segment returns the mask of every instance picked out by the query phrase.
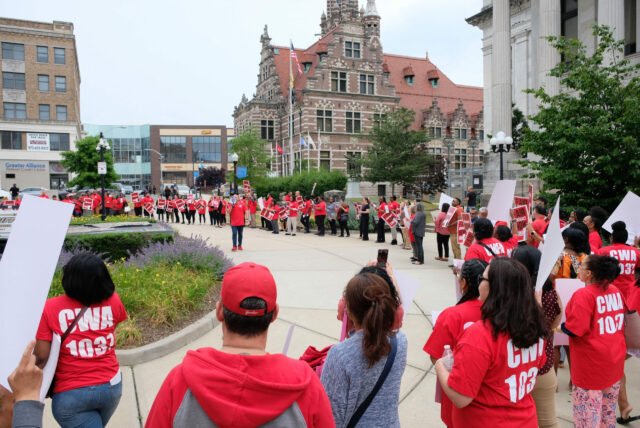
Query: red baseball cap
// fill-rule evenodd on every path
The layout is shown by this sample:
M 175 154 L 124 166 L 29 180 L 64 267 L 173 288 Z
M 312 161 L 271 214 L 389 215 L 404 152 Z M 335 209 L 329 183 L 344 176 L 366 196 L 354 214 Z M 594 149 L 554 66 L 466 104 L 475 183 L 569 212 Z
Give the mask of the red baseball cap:
M 277 290 L 274 278 L 267 267 L 250 262 L 246 262 L 233 267 L 227 271 L 223 277 L 221 295 L 222 302 L 225 308 L 232 312 L 242 316 L 255 317 L 266 315 L 275 309 L 277 296 Z M 241 308 L 240 305 L 243 300 L 250 297 L 256 297 L 264 300 L 267 305 L 267 309 L 249 309 Z

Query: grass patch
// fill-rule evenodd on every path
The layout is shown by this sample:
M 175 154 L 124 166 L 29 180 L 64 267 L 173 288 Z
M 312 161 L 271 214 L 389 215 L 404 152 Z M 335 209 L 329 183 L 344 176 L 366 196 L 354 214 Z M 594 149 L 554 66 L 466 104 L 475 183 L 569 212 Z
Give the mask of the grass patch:
M 153 218 L 144 218 L 133 216 L 124 215 L 110 216 L 106 217 L 104 221 L 102 220 L 100 215 L 95 215 L 91 217 L 73 217 L 70 223 L 70 226 L 91 224 L 112 223 L 139 222 L 157 223 L 157 220 Z

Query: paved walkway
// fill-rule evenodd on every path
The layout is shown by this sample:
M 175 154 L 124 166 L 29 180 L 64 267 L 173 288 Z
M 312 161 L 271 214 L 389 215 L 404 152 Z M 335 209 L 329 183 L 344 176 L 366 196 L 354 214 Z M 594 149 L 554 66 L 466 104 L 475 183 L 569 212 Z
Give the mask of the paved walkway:
M 362 241 L 356 237 L 344 238 L 328 236 L 320 237 L 310 234 L 299 234 L 295 237 L 273 234 L 257 229 L 245 229 L 244 252 L 231 253 L 231 232 L 229 227 L 221 229 L 208 226 L 177 225 L 177 230 L 183 235 L 198 234 L 210 238 L 211 245 L 218 245 L 232 256 L 235 262 L 253 261 L 268 266 L 274 275 L 278 286 L 279 318 L 270 328 L 267 352 L 281 353 L 287 333 L 292 323 L 296 324 L 288 354 L 297 359 L 310 344 L 320 349 L 339 340 L 341 323 L 337 320 L 337 303 L 347 282 L 362 266 L 376 257 L 378 247 L 389 248 L 389 261 L 394 269 L 418 281 L 420 285 L 415 301 L 405 317 L 402 329 L 408 337 L 409 345 L 407 364 L 402 383 L 400 399 L 400 418 L 403 427 L 444 426 L 440 420 L 440 407 L 433 401 L 436 378 L 429 359 L 422 349 L 432 329 L 431 310 L 441 310 L 456 303 L 452 274 L 446 263 L 434 261 L 436 251 L 435 234 L 428 234 L 425 240 L 425 266 L 416 266 L 409 263 L 410 252 L 399 247 Z M 219 326 L 188 346 L 159 359 L 132 367 L 123 367 L 124 379 L 123 397 L 110 425 L 114 427 L 138 427 L 144 422 L 158 390 L 167 373 L 181 361 L 187 350 L 208 346 L 221 347 L 221 328 Z M 571 399 L 568 386 L 568 369 L 560 369 L 560 390 L 556 398 L 561 427 L 571 427 Z M 630 397 L 635 398 L 640 412 L 640 379 L 630 375 Z M 56 426 L 50 413 L 50 402 L 48 402 L 45 426 Z M 629 373 L 639 373 L 640 363 L 634 358 Z

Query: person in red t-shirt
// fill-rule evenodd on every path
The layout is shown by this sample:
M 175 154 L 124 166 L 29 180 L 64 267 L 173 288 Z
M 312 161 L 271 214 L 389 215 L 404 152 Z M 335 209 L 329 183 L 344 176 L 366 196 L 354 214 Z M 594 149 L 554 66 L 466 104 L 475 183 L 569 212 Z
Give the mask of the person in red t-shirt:
M 391 201 L 388 205 L 389 211 L 394 214 L 396 220 L 399 220 L 400 214 L 400 205 L 397 201 L 397 197 L 395 195 L 391 197 Z M 392 240 L 390 245 L 397 245 L 397 225 L 393 227 L 390 227 Z
M 616 425 L 616 416 L 615 409 L 620 387 L 620 382 L 624 374 L 624 364 L 626 353 L 626 346 L 624 334 L 624 316 L 628 309 L 622 293 L 612 282 L 619 276 L 620 264 L 614 257 L 595 255 L 588 255 L 580 266 L 578 276 L 587 286 L 576 291 L 566 306 L 566 320 L 562 325 L 562 331 L 568 335 L 571 352 L 571 372 L 574 405 L 573 409 L 574 423 L 576 427 L 591 427 L 593 421 L 599 421 L 600 426 L 612 427 Z
M 113 198 L 112 194 L 107 192 L 105 195 L 105 202 L 106 214 L 109 215 L 113 215 L 113 208 L 112 203 L 114 198 Z
M 303 225 L 305 229 L 304 233 L 310 233 L 310 217 L 312 209 L 312 203 L 309 196 L 305 196 L 304 199 L 303 209 L 303 213 L 301 218 L 301 222 Z
M 285 235 L 289 235 L 294 236 L 296 235 L 297 223 L 297 217 L 299 209 L 299 206 L 295 199 L 291 198 L 291 202 L 288 202 L 289 216 L 287 219 L 287 229 Z
M 249 210 L 249 218 L 250 216 L 249 227 L 252 228 L 256 228 L 256 222 L 257 202 L 255 198 L 252 194 L 249 194 L 247 198 L 247 203 Z
M 100 213 L 102 201 L 102 197 L 98 192 L 97 190 L 94 190 L 90 197 L 93 199 L 93 208 L 94 214 L 96 214 Z
M 613 257 L 620 262 L 620 271 L 619 275 L 611 284 L 615 286 L 619 289 L 628 305 L 630 310 L 637 310 L 636 306 L 632 306 L 634 299 L 634 293 L 637 288 L 636 285 L 635 273 L 640 267 L 640 250 L 632 246 L 626 245 L 628 238 L 628 233 L 626 229 L 626 224 L 622 221 L 616 221 L 611 226 L 612 231 L 611 238 L 612 246 L 602 248 L 596 253 L 600 255 Z M 620 387 L 620 392 L 618 402 L 621 417 L 624 421 L 629 418 L 632 408 L 628 400 L 626 390 L 626 376 L 623 376 Z
M 479 282 L 487 266 L 485 261 L 477 259 L 472 259 L 465 262 L 459 275 L 461 286 L 462 297 L 455 306 L 447 308 L 439 315 L 431 333 L 423 349 L 427 353 L 434 364 L 438 359 L 442 358 L 445 346 L 449 345 L 451 350 L 455 349 L 458 340 L 466 328 L 472 325 L 481 318 L 481 307 L 482 303 L 479 299 Z M 447 427 L 453 427 L 452 420 L 453 405 L 449 397 L 443 394 L 441 402 L 441 418 Z
M 464 211 L 459 198 L 454 198 L 451 203 L 452 207 L 456 207 L 456 210 L 446 227 L 449 234 L 449 238 L 454 260 L 455 259 L 462 259 L 462 254 L 460 246 L 458 242 L 457 233 L 457 223 L 462 217 Z
M 49 196 L 47 195 L 45 190 L 42 190 L 40 195 L 38 196 L 41 198 L 49 199 Z
M 513 250 L 515 248 L 518 246 L 518 235 L 517 222 L 514 218 L 511 223 L 511 230 L 507 226 L 505 222 L 497 222 L 494 232 L 494 236 L 497 240 L 501 242 L 505 250 L 508 257 L 510 257 Z
M 477 428 L 538 427 L 535 405 L 530 393 L 535 386 L 538 370 L 545 364 L 544 341 L 547 331 L 541 308 L 536 300 L 529 273 L 521 263 L 505 257 L 498 257 L 486 268 L 479 285 L 479 300 L 483 303 L 481 309 L 481 320 L 468 327 L 458 340 L 453 356 L 452 369 L 450 360 L 443 358 L 436 361 L 435 368 L 440 386 L 453 403 L 452 422 L 453 427 Z
M 379 197 L 379 204 L 377 208 L 378 220 L 376 227 L 377 227 L 377 238 L 376 243 L 385 243 L 385 223 L 382 217 L 385 214 L 389 212 L 389 209 L 384 196 Z
M 104 262 L 99 257 L 87 252 L 74 255 L 63 269 L 62 286 L 66 294 L 47 299 L 36 335 L 35 357 L 37 365 L 42 368 L 48 360 L 54 333 L 60 337 L 70 328 L 77 317 L 79 321 L 61 345 L 55 376 L 52 410 L 56 421 L 62 426 L 105 426 L 118 405 L 122 392 L 122 378 L 115 352 L 115 327 L 128 317 Z
M 475 258 L 483 260 L 488 263 L 496 257 L 506 257 L 507 253 L 503 245 L 500 241 L 493 237 L 493 225 L 489 219 L 479 218 L 473 225 L 475 241 L 468 249 L 465 255 L 465 260 L 475 259 Z
M 208 201 L 206 201 L 202 198 L 197 201 L 198 206 L 197 207 L 199 222 L 199 224 L 205 223 L 206 226 L 206 222 L 207 202 Z
M 533 212 L 534 221 L 529 225 L 527 225 L 528 239 L 528 243 L 536 248 L 540 247 L 539 246 L 540 242 L 544 242 L 543 236 L 548 226 L 547 215 L 548 214 L 547 210 L 544 206 L 540 205 L 535 205 Z
M 273 234 L 279 234 L 279 206 L 274 199 L 271 199 L 271 203 L 268 207 L 273 213 L 273 215 L 271 221 L 271 230 Z
M 319 236 L 324 236 L 325 232 L 326 205 L 322 196 L 318 196 L 316 203 L 314 207 L 314 215 L 317 227 L 318 227 L 318 232 L 315 234 Z
M 141 201 L 143 208 L 143 216 L 148 217 L 153 217 L 153 214 L 147 211 L 145 207 L 149 204 L 153 207 L 154 205 L 155 207 L 154 199 L 147 193 L 145 193 L 145 194 Z
M 591 249 L 592 253 L 597 254 L 598 250 L 603 247 L 603 243 L 595 221 L 591 216 L 585 216 L 583 223 L 588 226 L 589 232 L 589 242 Z
M 233 194 L 230 203 L 230 220 L 232 231 L 232 236 L 233 246 L 232 251 L 243 250 L 242 244 L 243 238 L 243 230 L 246 222 L 245 219 L 245 213 L 249 211 L 249 209 L 244 200 L 239 198 L 236 194 Z

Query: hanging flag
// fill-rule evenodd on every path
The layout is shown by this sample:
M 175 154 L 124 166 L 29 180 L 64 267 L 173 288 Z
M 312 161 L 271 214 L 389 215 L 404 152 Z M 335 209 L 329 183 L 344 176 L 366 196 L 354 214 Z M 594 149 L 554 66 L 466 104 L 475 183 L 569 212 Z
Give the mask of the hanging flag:
M 318 132 L 318 147 L 319 149 L 322 145 L 322 142 L 320 134 Z
M 308 141 L 310 146 L 311 146 L 315 151 L 316 147 L 315 143 L 310 136 L 310 134 L 308 131 L 307 141 Z
M 290 50 L 291 54 L 291 58 L 296 61 L 295 62 L 299 73 L 301 76 L 303 73 L 302 69 L 298 60 L 297 55 L 295 52 L 293 45 L 291 41 L 291 48 Z M 292 78 L 292 83 L 293 81 L 293 76 Z M 291 85 L 292 87 L 294 86 L 292 85 Z
M 305 141 L 301 135 L 300 137 L 300 144 L 302 148 L 308 147 Z
M 276 144 L 276 149 L 279 154 L 283 154 L 284 156 L 284 153 L 282 147 L 280 145 Z

